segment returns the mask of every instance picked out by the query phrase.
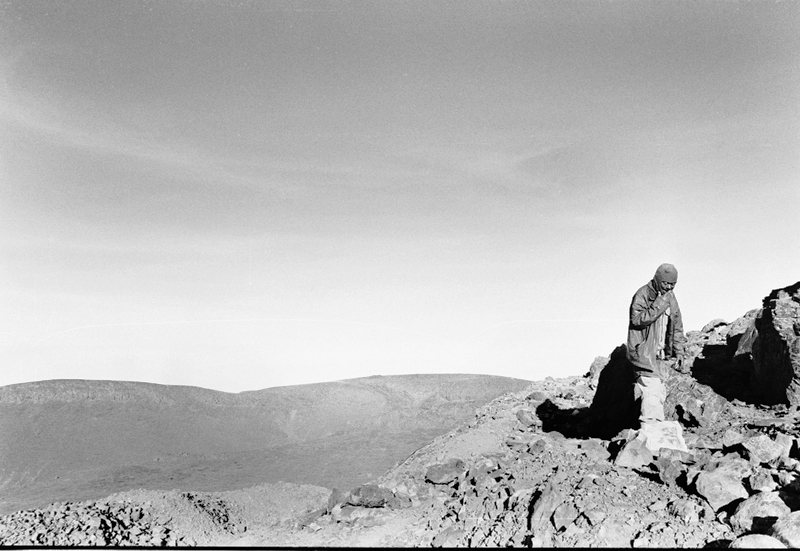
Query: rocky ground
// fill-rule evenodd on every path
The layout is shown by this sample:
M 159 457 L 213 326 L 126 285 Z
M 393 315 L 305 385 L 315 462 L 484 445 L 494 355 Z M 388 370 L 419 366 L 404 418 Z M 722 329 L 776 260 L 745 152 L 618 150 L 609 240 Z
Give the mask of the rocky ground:
M 662 447 L 650 450 L 635 427 L 624 427 L 630 407 L 622 393 L 613 401 L 615 385 L 626 383 L 618 368 L 618 352 L 597 359 L 585 376 L 540 380 L 521 391 L 508 393 L 478 409 L 473 420 L 430 442 L 376 480 L 346 491 L 282 484 L 228 492 L 204 493 L 136 491 L 118 494 L 101 501 L 54 504 L 45 509 L 22 511 L 0 518 L 0 543 L 7 545 L 97 545 L 346 546 L 713 547 L 752 548 L 800 546 L 800 406 L 791 398 L 764 406 L 746 384 L 728 380 L 748 374 L 742 358 L 758 341 L 749 330 L 762 317 L 751 312 L 730 325 L 718 319 L 690 335 L 690 354 L 686 361 L 672 366 L 667 374 L 668 414 L 684 436 L 686 451 Z M 787 350 L 795 354 L 800 330 L 800 308 L 793 309 L 793 335 L 788 332 Z M 612 435 L 605 435 L 610 422 L 624 425 Z

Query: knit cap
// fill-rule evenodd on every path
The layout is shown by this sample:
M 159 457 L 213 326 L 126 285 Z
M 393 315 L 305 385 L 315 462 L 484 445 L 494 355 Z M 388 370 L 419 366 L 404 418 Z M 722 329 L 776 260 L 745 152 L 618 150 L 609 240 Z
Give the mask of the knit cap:
M 666 282 L 673 283 L 673 284 L 677 282 L 678 273 L 676 268 L 672 264 L 664 263 L 659 266 L 655 273 L 654 279 L 655 279 L 657 283 Z

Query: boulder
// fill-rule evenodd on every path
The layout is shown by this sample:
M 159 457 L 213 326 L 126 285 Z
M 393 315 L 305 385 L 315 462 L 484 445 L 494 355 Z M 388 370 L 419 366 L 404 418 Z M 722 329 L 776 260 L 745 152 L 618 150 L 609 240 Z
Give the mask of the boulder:
M 737 538 L 729 544 L 728 548 L 741 549 L 768 549 L 772 548 L 776 549 L 781 548 L 788 548 L 781 541 L 771 536 L 760 534 L 749 534 Z
M 658 475 L 662 482 L 668 486 L 672 486 L 677 485 L 677 481 L 680 476 L 686 469 L 684 465 L 680 461 L 663 456 L 659 456 L 655 461 L 655 464 Z
M 572 502 L 568 502 L 560 505 L 556 508 L 551 519 L 556 530 L 561 531 L 574 522 L 579 517 L 580 513 Z
M 722 442 L 724 448 L 729 448 L 738 444 L 742 442 L 745 437 L 739 432 L 734 429 L 729 428 L 725 431 L 723 435 Z
M 745 439 L 741 443 L 747 452 L 749 458 L 753 461 L 759 463 L 768 463 L 779 459 L 783 457 L 788 457 L 794 442 L 794 438 L 782 433 L 778 433 L 774 440 L 765 434 Z
M 373 484 L 366 484 L 356 488 L 351 492 L 347 502 L 351 505 L 370 508 L 383 507 L 394 500 L 394 495 L 389 489 Z
M 715 511 L 718 511 L 724 507 L 738 500 L 747 498 L 748 494 L 746 490 L 739 479 L 727 474 L 715 471 L 709 472 L 704 471 L 699 474 L 695 480 L 695 486 L 698 494 L 704 498 Z
M 683 425 L 687 427 L 706 427 L 714 425 L 727 405 L 727 400 L 721 396 L 709 386 L 701 383 L 687 375 L 675 373 L 666 381 L 667 395 L 664 406 L 665 416 L 670 419 L 676 419 Z
M 456 479 L 465 472 L 465 463 L 459 459 L 454 458 L 445 463 L 441 463 L 432 465 L 427 469 L 426 476 L 426 480 L 434 484 L 446 484 Z
M 729 522 L 732 528 L 738 533 L 748 532 L 765 533 L 774 524 L 777 519 L 790 513 L 790 509 L 781 498 L 778 492 L 762 492 L 749 497 L 738 505 L 734 514 L 730 517 Z
M 700 513 L 703 508 L 692 501 L 685 499 L 678 499 L 668 503 L 667 508 L 667 512 L 687 524 L 693 524 L 699 522 Z
M 614 464 L 621 467 L 626 467 L 634 469 L 638 469 L 649 465 L 653 459 L 653 455 L 641 439 L 637 438 L 633 438 L 624 445 L 615 458 Z
M 767 404 L 786 403 L 793 406 L 800 405 L 800 281 L 792 285 L 774 290 L 764 299 L 760 315 L 755 320 L 757 335 L 752 345 L 753 365 L 753 385 L 761 402 Z
M 800 547 L 800 511 L 795 511 L 778 519 L 773 525 L 769 532 L 770 535 L 779 540 L 788 547 L 795 548 Z
M 647 422 L 642 425 L 638 432 L 637 439 L 641 439 L 644 444 L 652 453 L 656 454 L 663 448 L 681 451 L 682 452 L 689 452 L 684 440 L 681 426 L 675 421 L 656 421 L 654 422 Z
M 770 492 L 776 489 L 778 485 L 769 471 L 762 470 L 758 470 L 746 480 L 747 481 L 751 491 L 756 492 Z
M 516 413 L 516 418 L 526 427 L 541 426 L 541 422 L 535 414 L 530 410 L 526 408 L 520 408 Z
M 749 477 L 753 472 L 753 467 L 749 462 L 734 454 L 729 454 L 724 456 L 718 461 L 713 469 L 713 471 L 719 474 L 724 474 L 740 480 Z

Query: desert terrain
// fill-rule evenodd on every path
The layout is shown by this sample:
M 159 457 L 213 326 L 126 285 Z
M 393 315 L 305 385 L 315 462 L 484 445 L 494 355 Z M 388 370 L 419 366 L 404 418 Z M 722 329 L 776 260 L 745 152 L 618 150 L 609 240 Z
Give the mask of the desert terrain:
M 269 546 L 326 546 L 727 547 L 736 548 L 797 547 L 800 540 L 800 282 L 767 294 L 761 306 L 730 322 L 718 319 L 688 333 L 688 357 L 666 373 L 668 422 L 680 427 L 686 450 L 649 445 L 636 424 L 636 404 L 619 348 L 595 359 L 582 375 L 531 382 L 444 374 L 430 380 L 437 391 L 420 391 L 420 378 L 373 378 L 343 381 L 340 386 L 308 388 L 303 400 L 275 389 L 231 396 L 204 390 L 105 382 L 104 400 L 87 399 L 78 382 L 47 382 L 1 388 L 5 435 L 16 437 L 17 448 L 3 447 L 4 515 L 0 520 L 0 542 L 6 545 Z M 336 465 L 315 478 L 277 479 L 249 465 L 265 457 L 270 441 L 284 447 L 294 438 L 310 457 L 282 472 L 296 474 L 311 465 Z M 391 458 L 386 423 L 429 438 L 422 446 L 410 441 L 401 458 Z M 103 423 L 127 429 L 146 449 L 121 449 L 124 439 L 98 432 Z M 339 447 L 311 444 L 335 437 L 337 428 L 356 426 L 364 433 L 360 441 L 355 430 Z M 284 400 L 270 415 L 236 409 L 253 400 L 276 404 L 275 392 Z M 468 388 L 495 383 L 477 410 Z M 363 403 L 324 401 L 328 393 L 351 397 L 350 387 L 356 387 Z M 240 438 L 260 418 L 264 433 L 245 446 Z M 387 435 L 372 456 L 369 427 Z M 162 419 L 175 399 L 186 418 Z M 180 432 L 192 417 L 205 428 L 198 434 Z M 455 425 L 434 435 L 434 420 L 442 416 Z M 137 404 L 147 395 L 149 407 L 115 407 L 135 396 Z M 191 444 L 212 427 L 218 431 L 198 449 Z M 73 481 L 52 483 L 45 473 L 61 472 Z M 59 460 L 59 448 L 86 452 Z M 452 401 L 461 404 L 465 419 L 451 412 Z M 96 414 L 82 423 L 81 407 Z M 315 414 L 302 409 L 313 401 Z M 184 448 L 166 447 L 177 439 Z M 16 412 L 15 424 L 9 422 L 8 412 Z M 148 428 L 158 418 L 166 425 Z

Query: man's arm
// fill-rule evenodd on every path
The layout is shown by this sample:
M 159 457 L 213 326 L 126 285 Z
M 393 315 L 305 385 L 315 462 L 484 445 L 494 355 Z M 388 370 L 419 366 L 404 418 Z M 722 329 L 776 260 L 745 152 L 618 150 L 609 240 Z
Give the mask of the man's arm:
M 672 326 L 672 352 L 677 357 L 684 355 L 687 339 L 684 333 L 682 321 L 682 316 L 676 297 L 671 292 L 670 309 L 670 315 Z
M 661 315 L 666 311 L 670 304 L 670 298 L 672 294 L 671 291 L 663 295 L 658 296 L 653 303 L 648 306 L 646 297 L 644 293 L 637 293 L 633 298 L 630 309 L 630 322 L 633 327 L 637 329 L 641 329 L 651 324 Z

